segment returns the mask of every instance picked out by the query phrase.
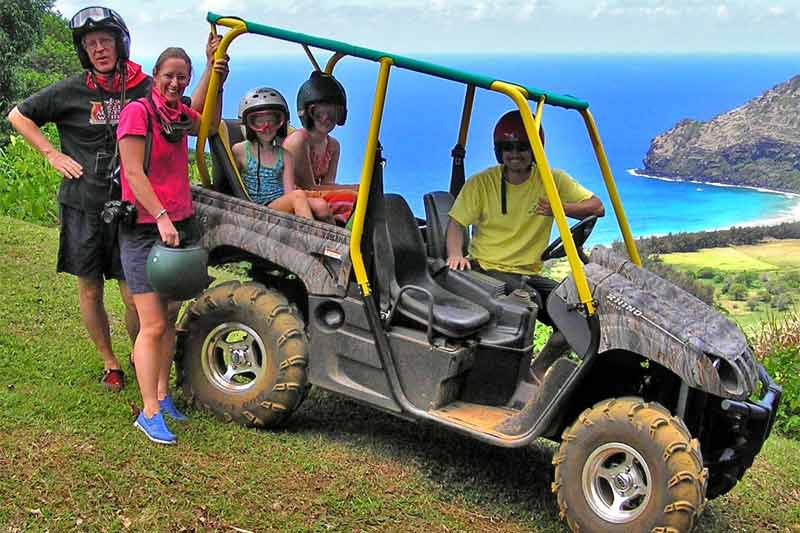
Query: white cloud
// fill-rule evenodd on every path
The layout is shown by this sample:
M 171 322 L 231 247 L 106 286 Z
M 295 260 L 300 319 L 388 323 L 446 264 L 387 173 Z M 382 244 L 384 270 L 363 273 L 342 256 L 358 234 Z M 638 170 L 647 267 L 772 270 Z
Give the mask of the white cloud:
M 773 5 L 768 8 L 768 13 L 772 16 L 780 17 L 784 15 L 785 15 L 786 11 L 785 7 L 781 5 Z
M 201 57 L 208 25 L 204 14 L 209 11 L 398 53 L 472 51 L 494 52 L 503 51 L 573 52 L 586 50 L 631 52 L 654 51 L 791 51 L 800 48 L 789 20 L 796 21 L 800 14 L 792 2 L 776 0 L 576 0 L 568 2 L 552 0 L 284 0 L 267 4 L 262 0 L 57 0 L 56 7 L 67 17 L 90 3 L 100 3 L 119 10 L 132 30 L 134 57 L 154 56 L 166 46 L 183 46 L 194 57 Z M 234 53 L 263 54 L 294 51 L 295 47 L 278 44 L 273 40 L 246 37 L 235 41 Z

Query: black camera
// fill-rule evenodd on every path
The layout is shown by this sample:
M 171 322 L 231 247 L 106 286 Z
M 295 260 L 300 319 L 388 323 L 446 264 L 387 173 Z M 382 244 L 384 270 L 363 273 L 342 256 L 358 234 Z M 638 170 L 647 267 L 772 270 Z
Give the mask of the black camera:
M 118 223 L 125 226 L 132 226 L 136 223 L 137 217 L 137 210 L 135 206 L 128 201 L 120 200 L 111 200 L 104 204 L 101 216 L 104 223 L 111 224 Z

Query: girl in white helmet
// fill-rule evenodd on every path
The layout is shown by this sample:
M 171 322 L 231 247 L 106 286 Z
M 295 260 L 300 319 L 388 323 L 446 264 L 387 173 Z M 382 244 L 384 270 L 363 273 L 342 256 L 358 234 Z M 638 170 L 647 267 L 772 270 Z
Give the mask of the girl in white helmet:
M 314 212 L 321 219 L 329 216 L 327 203 L 320 199 L 307 197 L 304 191 L 295 187 L 294 164 L 292 154 L 281 147 L 281 143 L 286 136 L 289 111 L 285 99 L 277 90 L 267 87 L 249 90 L 240 102 L 239 115 L 246 132 L 246 140 L 236 144 L 232 148 L 246 191 L 251 200 L 276 210 L 293 214 L 307 218 L 314 218 Z

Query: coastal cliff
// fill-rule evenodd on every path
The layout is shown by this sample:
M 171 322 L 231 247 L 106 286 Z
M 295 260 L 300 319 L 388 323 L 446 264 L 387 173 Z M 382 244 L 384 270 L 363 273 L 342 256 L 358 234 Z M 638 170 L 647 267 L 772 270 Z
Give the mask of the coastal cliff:
M 720 183 L 741 186 L 761 187 L 776 190 L 800 193 L 800 75 L 776 86 L 741 106 L 718 116 L 707 122 L 688 119 L 681 120 L 670 130 L 654 138 L 644 161 L 644 168 L 639 172 L 652 176 Z

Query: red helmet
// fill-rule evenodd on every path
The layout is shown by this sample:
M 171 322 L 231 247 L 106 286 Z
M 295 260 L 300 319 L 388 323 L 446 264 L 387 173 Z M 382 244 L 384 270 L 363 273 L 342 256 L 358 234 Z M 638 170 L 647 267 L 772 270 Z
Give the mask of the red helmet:
M 498 144 L 504 142 L 528 142 L 528 137 L 519 110 L 513 110 L 504 114 L 498 121 L 495 127 L 493 136 L 495 153 L 498 163 L 502 163 L 502 156 Z M 543 127 L 540 125 L 539 132 L 540 140 L 544 145 L 545 137 Z

